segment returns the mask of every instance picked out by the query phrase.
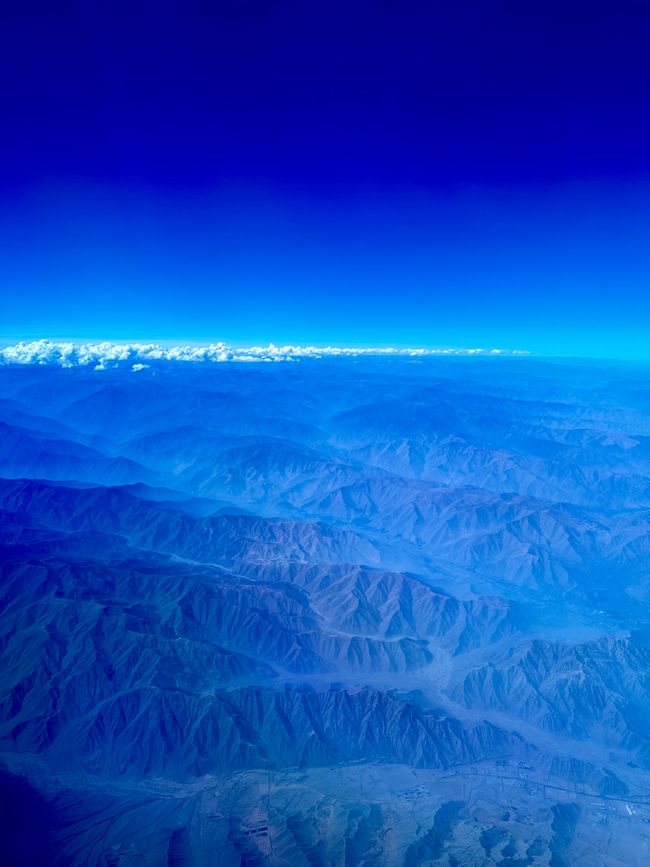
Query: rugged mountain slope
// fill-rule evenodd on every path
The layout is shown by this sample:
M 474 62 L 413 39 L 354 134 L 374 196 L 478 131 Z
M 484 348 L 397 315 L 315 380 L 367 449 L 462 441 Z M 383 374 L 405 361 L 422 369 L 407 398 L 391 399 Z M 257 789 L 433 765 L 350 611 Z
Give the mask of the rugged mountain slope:
M 650 645 L 626 636 L 568 645 L 537 640 L 509 651 L 504 659 L 497 657 L 466 674 L 455 689 L 454 696 L 469 707 L 495 708 L 534 723 L 541 728 L 566 733 L 579 740 L 601 741 L 609 747 L 627 750 L 647 767 L 650 759 L 650 709 L 647 704 L 650 691 Z
M 0 837 L 4 862 L 22 845 L 25 863 L 108 865 L 272 865 L 561 864 L 644 864 L 650 856 L 644 827 L 650 819 L 650 402 L 645 371 L 499 360 L 347 360 L 274 365 L 154 363 L 146 370 L 0 366 L 0 718 L 1 784 L 15 800 L 15 819 Z M 27 842 L 24 815 L 38 816 L 44 834 Z
M 154 481 L 157 475 L 152 471 L 123 456 L 112 456 L 78 442 L 60 438 L 0 422 L 0 472 L 4 478 L 19 478 L 26 475 L 56 480 L 72 480 L 80 482 L 99 482 L 112 485 Z

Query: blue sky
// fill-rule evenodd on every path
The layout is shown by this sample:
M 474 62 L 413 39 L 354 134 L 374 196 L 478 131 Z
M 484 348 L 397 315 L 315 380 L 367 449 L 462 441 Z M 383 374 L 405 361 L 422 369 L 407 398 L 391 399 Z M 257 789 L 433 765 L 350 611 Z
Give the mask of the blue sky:
M 80 4 L 8 10 L 3 32 L 2 75 L 9 85 L 0 187 L 0 339 L 51 337 L 409 345 L 496 346 L 552 354 L 650 358 L 650 258 L 648 242 L 650 191 L 650 122 L 645 111 L 650 74 L 642 35 L 649 16 L 644 4 L 387 3 L 331 4 L 228 2 L 217 4 Z

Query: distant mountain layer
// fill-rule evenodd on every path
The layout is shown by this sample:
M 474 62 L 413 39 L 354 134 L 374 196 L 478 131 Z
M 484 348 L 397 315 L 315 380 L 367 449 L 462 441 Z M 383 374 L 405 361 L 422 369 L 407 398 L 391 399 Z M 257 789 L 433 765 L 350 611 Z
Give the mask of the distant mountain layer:
M 10 803 L 0 835 L 0 864 L 103 865 L 483 865 L 644 864 L 650 860 L 650 521 L 650 379 L 645 369 L 524 359 L 370 357 L 303 359 L 293 364 L 182 365 L 152 358 L 147 369 L 0 365 L 0 788 Z

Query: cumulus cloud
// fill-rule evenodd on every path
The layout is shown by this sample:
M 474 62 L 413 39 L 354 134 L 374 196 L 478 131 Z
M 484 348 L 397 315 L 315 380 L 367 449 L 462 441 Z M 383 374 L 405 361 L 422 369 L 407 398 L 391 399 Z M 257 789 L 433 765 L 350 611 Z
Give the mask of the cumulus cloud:
M 469 348 L 405 348 L 383 347 L 367 348 L 353 347 L 277 346 L 273 344 L 243 348 L 230 346 L 222 342 L 205 345 L 192 344 L 173 346 L 151 343 L 115 343 L 111 342 L 81 343 L 40 340 L 20 343 L 0 349 L 0 364 L 47 365 L 69 368 L 83 366 L 101 370 L 113 367 L 130 366 L 133 371 L 139 371 L 157 362 L 190 362 L 194 363 L 294 361 L 306 358 L 389 356 L 417 358 L 437 356 L 517 355 L 528 354 L 521 350 Z

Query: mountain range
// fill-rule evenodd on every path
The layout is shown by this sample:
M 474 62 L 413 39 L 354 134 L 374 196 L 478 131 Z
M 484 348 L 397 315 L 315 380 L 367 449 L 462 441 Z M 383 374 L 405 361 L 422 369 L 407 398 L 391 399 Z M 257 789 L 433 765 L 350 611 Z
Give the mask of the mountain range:
M 170 867 L 468 865 L 644 865 L 650 855 L 650 371 L 635 365 L 511 357 L 364 357 L 271 361 L 149 360 L 146 368 L 116 361 L 100 368 L 6 361 L 0 365 L 0 782 L 6 804 L 0 839 L 0 864 Z

